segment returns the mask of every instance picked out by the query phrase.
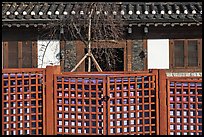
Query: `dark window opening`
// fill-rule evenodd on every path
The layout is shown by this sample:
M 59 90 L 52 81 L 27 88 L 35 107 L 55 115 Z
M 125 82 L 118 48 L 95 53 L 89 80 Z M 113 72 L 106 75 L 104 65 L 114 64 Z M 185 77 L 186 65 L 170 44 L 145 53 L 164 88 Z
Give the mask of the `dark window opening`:
M 94 48 L 93 50 L 92 48 L 92 53 L 99 65 L 103 71 L 124 71 L 124 48 Z M 91 58 L 91 71 L 97 71 L 96 65 L 95 64 Z M 88 58 L 86 58 L 85 61 L 85 71 L 88 71 Z M 86 47 L 85 51 L 85 55 L 88 51 L 88 50 Z
M 198 54 L 197 41 L 193 40 L 195 41 L 188 41 L 188 66 L 193 66 L 191 67 L 195 66 L 198 66 L 198 56 L 197 52 Z
M 195 69 L 201 69 L 202 67 L 202 63 L 201 65 L 202 59 L 202 50 L 201 52 L 202 46 L 202 41 L 199 39 L 176 39 L 171 41 L 172 50 L 170 50 L 170 61 L 172 58 L 172 62 L 171 62 L 173 70 L 174 69 L 186 69 L 190 70 Z
M 18 45 L 17 41 L 11 41 L 10 43 L 9 41 L 8 52 L 8 67 L 11 68 L 18 68 Z
M 175 41 L 174 45 L 175 43 L 174 49 L 174 53 L 175 67 L 184 67 L 184 41 Z
M 33 41 L 9 41 L 7 42 L 3 42 L 3 67 L 6 68 L 30 68 L 37 67 L 37 45 L 32 42 Z

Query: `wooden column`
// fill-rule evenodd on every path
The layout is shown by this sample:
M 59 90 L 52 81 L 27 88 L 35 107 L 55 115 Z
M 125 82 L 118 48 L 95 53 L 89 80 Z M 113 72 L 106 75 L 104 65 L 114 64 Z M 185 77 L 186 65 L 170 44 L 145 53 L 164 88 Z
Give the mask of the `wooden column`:
M 38 67 L 38 52 L 37 45 L 37 41 L 33 41 L 32 44 L 32 67 L 34 68 Z
M 167 112 L 167 88 L 166 75 L 166 71 L 162 69 L 158 71 L 158 82 L 159 94 L 158 98 L 159 96 L 159 126 L 160 130 L 159 135 L 167 135 L 167 119 L 168 121 Z
M 60 66 L 47 66 L 46 69 L 46 82 L 45 99 L 45 134 L 48 135 L 52 135 L 54 134 L 54 130 L 56 125 L 54 125 L 55 120 L 54 113 L 54 74 L 59 74 L 60 72 L 60 68 L 61 70 Z
M 175 41 L 171 40 L 169 42 L 170 47 L 169 45 L 169 59 L 170 67 L 169 65 L 170 69 L 173 69 L 174 65 L 174 42 Z
M 127 40 L 127 71 L 132 71 L 132 46 L 133 44 L 132 40 Z
M 3 68 L 8 68 L 8 42 L 3 42 Z

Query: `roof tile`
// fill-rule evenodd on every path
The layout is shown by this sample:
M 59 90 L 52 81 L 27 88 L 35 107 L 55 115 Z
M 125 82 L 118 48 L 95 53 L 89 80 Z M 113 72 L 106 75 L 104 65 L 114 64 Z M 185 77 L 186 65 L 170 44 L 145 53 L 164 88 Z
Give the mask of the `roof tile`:
M 115 19 L 120 18 L 128 21 L 130 20 L 136 22 L 151 22 L 151 21 L 159 23 L 160 22 L 181 22 L 185 21 L 192 22 L 197 21 L 202 22 L 202 2 L 144 2 L 122 2 L 116 4 L 112 2 L 103 2 L 99 4 L 101 4 L 101 8 L 108 13 L 108 17 L 112 15 Z M 2 19 L 3 23 L 5 23 L 12 20 L 17 21 L 24 21 L 29 19 L 46 21 L 50 19 L 60 19 L 67 18 L 70 16 L 77 16 L 81 19 L 86 17 L 88 13 L 84 7 L 88 6 L 88 2 L 42 2 L 3 2 L 2 7 Z M 76 13 L 72 15 L 71 13 Z M 124 13 L 124 15 L 120 15 Z

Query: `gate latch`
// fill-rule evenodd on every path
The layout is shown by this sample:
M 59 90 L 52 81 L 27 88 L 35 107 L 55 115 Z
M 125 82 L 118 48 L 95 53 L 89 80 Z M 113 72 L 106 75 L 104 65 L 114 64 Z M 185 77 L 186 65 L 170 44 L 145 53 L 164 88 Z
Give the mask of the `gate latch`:
M 110 97 L 109 96 L 105 96 L 101 98 L 101 100 L 107 102 L 108 101 Z

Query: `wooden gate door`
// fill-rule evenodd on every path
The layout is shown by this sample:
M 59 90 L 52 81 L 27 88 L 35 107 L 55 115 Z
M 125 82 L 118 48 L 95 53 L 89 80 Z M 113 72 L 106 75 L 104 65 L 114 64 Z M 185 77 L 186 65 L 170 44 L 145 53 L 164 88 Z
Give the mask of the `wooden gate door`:
M 168 107 L 168 134 L 173 135 L 202 135 L 202 78 L 200 77 L 194 77 L 196 78 L 190 77 L 172 77 L 167 79 L 167 83 L 168 95 L 167 99 Z
M 121 74 L 109 76 L 107 78 L 107 93 L 110 98 L 107 104 L 108 106 L 107 115 L 108 113 L 108 134 L 113 135 L 153 135 L 158 134 L 158 127 L 157 129 L 158 123 L 158 97 L 156 75 L 149 73 L 144 74 Z
M 23 69 L 3 69 L 2 72 L 2 135 L 40 135 L 45 134 L 45 120 L 44 116 L 45 114 L 44 110 L 45 106 L 44 104 L 45 98 L 44 99 L 45 91 L 45 70 L 36 68 L 25 68 Z
M 126 135 L 130 134 L 137 135 L 154 135 L 159 133 L 158 122 L 158 86 L 157 75 L 153 73 L 133 74 L 101 74 L 70 74 L 63 73 L 65 74 L 54 74 L 54 101 L 55 125 L 54 134 L 60 134 L 89 135 L 105 135 L 120 134 Z
M 100 135 L 107 134 L 106 129 L 106 101 L 102 101 L 106 95 L 106 77 L 102 76 L 98 76 L 82 74 L 78 75 L 62 74 L 54 75 L 54 106 L 55 120 L 54 118 L 55 126 L 54 133 L 61 135 L 67 134 L 82 135 Z

